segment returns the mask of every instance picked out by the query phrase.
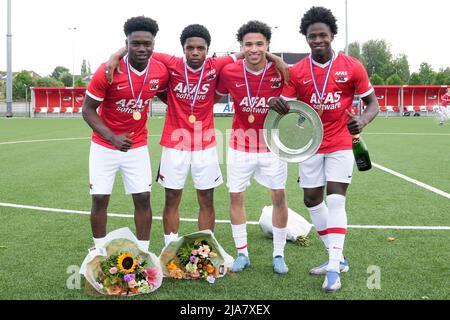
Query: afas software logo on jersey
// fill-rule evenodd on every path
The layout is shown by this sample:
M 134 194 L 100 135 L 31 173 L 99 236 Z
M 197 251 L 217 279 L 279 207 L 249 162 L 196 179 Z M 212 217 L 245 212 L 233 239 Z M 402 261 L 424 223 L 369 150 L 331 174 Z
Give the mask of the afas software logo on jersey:
M 152 85 L 150 89 L 151 91 L 156 90 L 159 88 L 158 82 L 159 84 L 159 79 L 152 79 L 151 81 L 150 79 L 150 84 Z
M 348 80 L 348 72 L 346 71 L 337 71 L 335 74 L 336 78 L 336 82 L 343 83 L 347 82 Z

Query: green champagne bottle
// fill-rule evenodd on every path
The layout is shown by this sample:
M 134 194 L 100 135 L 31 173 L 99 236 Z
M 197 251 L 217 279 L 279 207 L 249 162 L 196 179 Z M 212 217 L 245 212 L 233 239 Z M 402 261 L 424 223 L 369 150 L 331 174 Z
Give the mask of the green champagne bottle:
M 352 146 L 353 152 L 355 159 L 356 164 L 359 171 L 366 171 L 371 169 L 372 167 L 370 158 L 368 150 L 366 145 L 359 134 L 355 135 L 353 135 Z

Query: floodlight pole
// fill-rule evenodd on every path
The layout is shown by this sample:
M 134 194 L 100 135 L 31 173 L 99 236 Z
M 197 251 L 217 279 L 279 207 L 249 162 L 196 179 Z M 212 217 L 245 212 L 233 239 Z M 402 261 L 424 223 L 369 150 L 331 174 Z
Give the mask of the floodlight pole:
M 7 67 L 6 90 L 6 117 L 10 118 L 13 116 L 12 111 L 12 54 L 11 50 L 12 44 L 11 21 L 11 0 L 8 0 L 7 3 L 7 58 Z
M 72 81 L 72 87 L 75 87 L 75 43 L 74 38 L 75 30 L 78 28 L 74 27 L 69 27 L 69 31 L 70 29 L 72 33 Z
M 347 0 L 345 0 L 345 54 L 348 55 L 348 9 Z

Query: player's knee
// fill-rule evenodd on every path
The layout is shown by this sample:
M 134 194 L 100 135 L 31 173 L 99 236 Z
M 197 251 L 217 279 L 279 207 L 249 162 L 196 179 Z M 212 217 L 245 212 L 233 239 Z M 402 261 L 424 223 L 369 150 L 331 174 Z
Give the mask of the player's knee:
M 286 205 L 286 201 L 285 192 L 284 190 L 272 190 L 272 201 L 274 206 L 277 207 L 281 207 Z
M 166 187 L 165 192 L 165 196 L 166 200 L 168 200 L 172 201 L 177 199 L 181 197 L 182 193 L 182 190 L 168 189 Z
M 109 199 L 109 195 L 93 195 L 92 198 L 92 203 L 94 208 L 103 208 L 107 206 Z
M 214 189 L 210 189 L 208 190 L 198 190 L 198 198 L 201 205 L 210 206 L 214 205 L 213 204 L 214 194 Z
M 231 205 L 238 205 L 242 203 L 243 203 L 244 197 L 244 193 L 242 192 L 232 192 L 231 191 L 230 196 Z
M 323 200 L 324 199 L 320 197 L 310 196 L 305 195 L 304 198 L 304 203 L 307 208 L 315 207 L 316 206 L 320 204 Z

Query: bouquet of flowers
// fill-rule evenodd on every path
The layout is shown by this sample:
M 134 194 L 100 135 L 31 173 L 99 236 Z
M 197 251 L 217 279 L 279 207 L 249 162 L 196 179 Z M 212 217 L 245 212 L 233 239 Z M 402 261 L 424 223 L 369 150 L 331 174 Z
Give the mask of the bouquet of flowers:
M 96 280 L 95 287 L 105 294 L 110 295 L 126 295 L 144 293 L 150 293 L 152 288 L 153 288 L 158 284 L 158 280 L 157 276 L 160 271 L 157 267 L 147 267 L 148 263 L 143 256 L 135 256 L 129 252 L 118 252 L 120 253 L 110 255 L 108 258 L 100 262 L 102 272 L 99 272 Z
M 181 237 L 179 240 L 169 243 L 163 250 L 160 257 L 163 272 L 165 276 L 177 279 L 206 279 L 209 283 L 214 283 L 216 278 L 224 275 L 233 262 L 233 258 L 227 254 L 217 241 L 210 230 L 204 230 Z
M 141 250 L 137 244 L 137 240 L 128 228 L 123 228 L 114 231 L 107 235 L 104 247 L 95 249 L 88 254 L 80 269 L 80 273 L 84 275 L 89 284 L 98 292 L 104 295 L 117 295 L 128 296 L 149 293 L 157 289 L 162 284 L 162 271 L 157 257 L 152 253 Z

